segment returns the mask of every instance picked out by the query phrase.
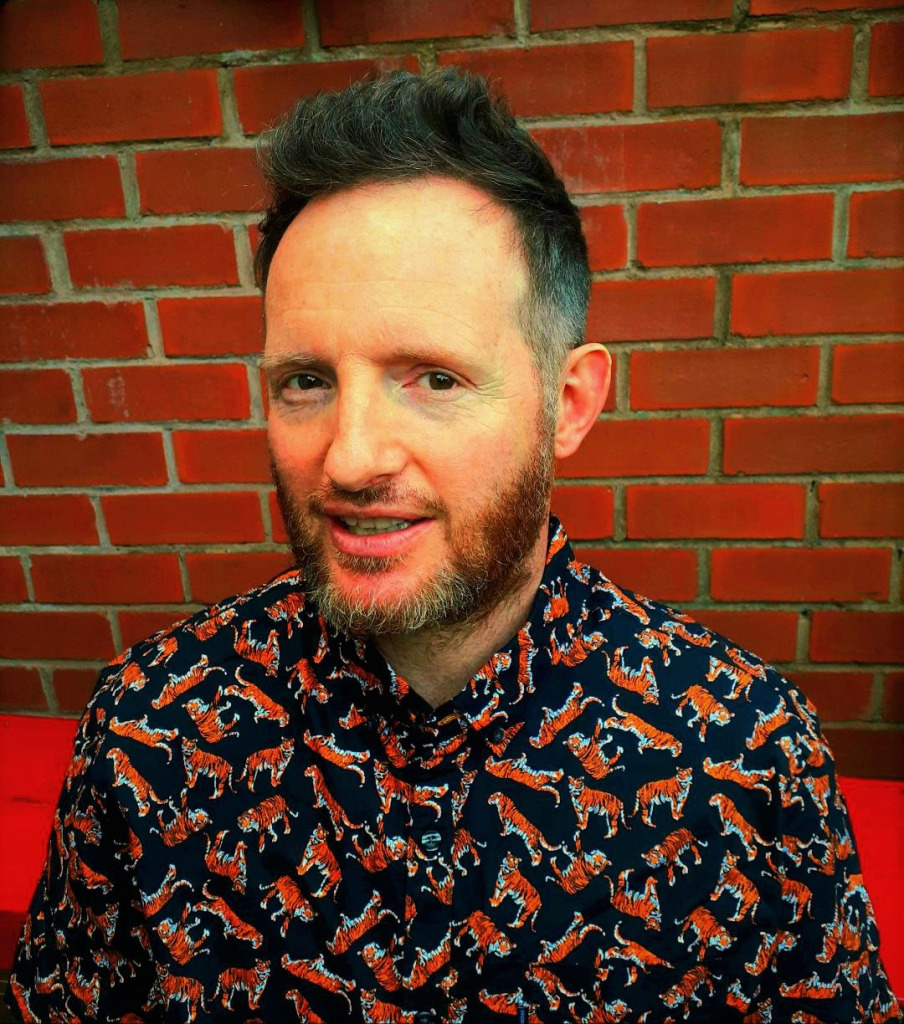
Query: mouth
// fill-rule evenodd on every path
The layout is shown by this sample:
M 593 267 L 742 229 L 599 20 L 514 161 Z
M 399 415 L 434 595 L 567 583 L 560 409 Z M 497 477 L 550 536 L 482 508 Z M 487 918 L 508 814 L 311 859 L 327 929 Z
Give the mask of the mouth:
M 425 520 L 419 519 L 409 519 L 382 517 L 358 518 L 344 517 L 330 517 L 355 536 L 364 536 L 393 533 L 409 529 L 417 523 Z

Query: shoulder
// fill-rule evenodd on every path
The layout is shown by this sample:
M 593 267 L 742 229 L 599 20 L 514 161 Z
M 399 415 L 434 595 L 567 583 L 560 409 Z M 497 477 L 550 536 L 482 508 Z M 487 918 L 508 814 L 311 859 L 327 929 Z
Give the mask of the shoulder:
M 297 647 L 311 631 L 309 620 L 317 616 L 309 609 L 301 572 L 291 568 L 267 582 L 238 595 L 234 595 L 178 621 L 129 647 L 104 667 L 88 708 L 104 714 L 132 717 L 161 711 L 190 689 L 200 699 L 210 687 L 206 680 L 223 682 L 224 675 L 233 676 L 238 665 L 251 660 L 255 666 L 277 665 L 290 640 Z

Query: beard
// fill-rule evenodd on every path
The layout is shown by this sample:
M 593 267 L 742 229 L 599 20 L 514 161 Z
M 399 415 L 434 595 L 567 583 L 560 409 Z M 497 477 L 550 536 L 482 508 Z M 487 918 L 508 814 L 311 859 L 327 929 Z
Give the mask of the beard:
M 554 473 L 553 432 L 543 416 L 538 450 L 507 484 L 498 486 L 488 504 L 461 523 L 453 523 L 445 504 L 392 483 L 351 492 L 329 485 L 296 501 L 271 452 L 271 466 L 278 501 L 297 566 L 305 572 L 307 591 L 326 620 L 336 631 L 371 636 L 414 633 L 426 629 L 458 627 L 480 620 L 526 584 L 533 566 L 528 563 L 546 523 Z M 360 507 L 383 504 L 420 510 L 444 528 L 449 553 L 441 563 L 402 594 L 374 596 L 341 588 L 333 578 L 322 530 L 326 505 L 332 501 Z M 388 573 L 400 559 L 354 556 L 334 551 L 331 558 L 345 571 L 373 577 Z

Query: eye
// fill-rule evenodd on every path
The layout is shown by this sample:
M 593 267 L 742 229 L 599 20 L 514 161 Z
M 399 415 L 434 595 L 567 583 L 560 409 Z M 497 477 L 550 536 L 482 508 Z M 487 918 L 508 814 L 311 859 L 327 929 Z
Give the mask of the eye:
M 458 386 L 458 381 L 449 374 L 439 371 L 431 371 L 421 376 L 421 379 L 431 391 L 449 391 Z
M 324 386 L 324 382 L 320 378 L 313 374 L 307 373 L 296 373 L 289 377 L 284 381 L 283 388 L 290 391 L 310 391 Z

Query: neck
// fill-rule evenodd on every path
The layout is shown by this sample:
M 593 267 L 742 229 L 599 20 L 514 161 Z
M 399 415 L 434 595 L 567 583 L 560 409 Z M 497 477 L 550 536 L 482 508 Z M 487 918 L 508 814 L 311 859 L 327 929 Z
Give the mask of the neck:
M 475 621 L 459 624 L 426 628 L 413 633 L 384 635 L 376 638 L 376 646 L 385 659 L 413 690 L 436 708 L 459 693 L 481 667 L 516 635 L 529 617 L 545 567 L 548 527 L 544 526 L 536 544 L 523 566 L 519 583 L 505 599 Z

